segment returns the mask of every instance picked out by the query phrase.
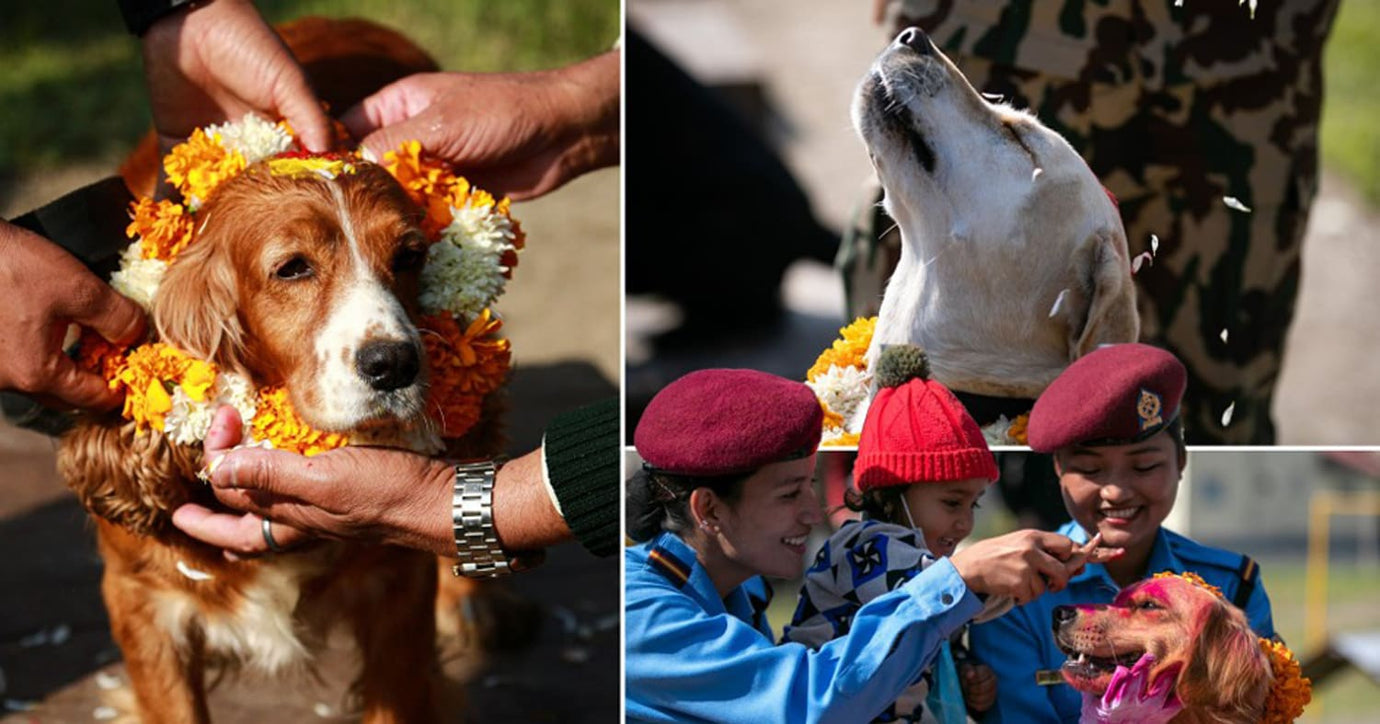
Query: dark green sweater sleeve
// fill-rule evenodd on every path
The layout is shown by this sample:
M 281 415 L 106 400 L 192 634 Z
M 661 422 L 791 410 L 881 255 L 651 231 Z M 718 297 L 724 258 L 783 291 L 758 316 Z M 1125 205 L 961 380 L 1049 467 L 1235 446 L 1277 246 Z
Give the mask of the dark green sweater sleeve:
M 543 442 L 546 471 L 567 525 L 580 543 L 594 555 L 609 556 L 617 549 L 619 537 L 619 473 L 620 412 L 618 399 L 612 398 L 558 416 L 547 426 Z

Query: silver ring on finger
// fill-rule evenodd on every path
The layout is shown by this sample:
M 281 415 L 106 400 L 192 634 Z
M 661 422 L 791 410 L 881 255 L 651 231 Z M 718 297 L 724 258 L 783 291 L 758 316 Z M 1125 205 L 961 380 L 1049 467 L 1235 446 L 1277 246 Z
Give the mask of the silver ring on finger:
M 273 536 L 271 528 L 272 521 L 266 517 L 262 519 L 261 529 L 264 541 L 269 550 L 273 553 L 283 553 L 284 549 L 277 543 Z

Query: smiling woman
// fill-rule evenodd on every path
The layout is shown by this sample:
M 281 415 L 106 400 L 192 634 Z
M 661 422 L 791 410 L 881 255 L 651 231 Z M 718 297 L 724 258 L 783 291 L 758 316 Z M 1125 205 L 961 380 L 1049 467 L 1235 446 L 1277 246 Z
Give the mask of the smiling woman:
M 924 569 L 849 614 L 849 631 L 815 649 L 793 641 L 777 645 L 765 613 L 770 593 L 763 576 L 794 578 L 802 572 L 807 534 L 822 518 L 812 480 L 824 412 L 807 386 L 758 371 L 714 369 L 691 373 L 663 389 L 646 408 L 634 436 L 643 467 L 628 483 L 628 533 L 640 542 L 625 553 L 626 707 L 628 721 L 812 722 L 822 720 L 865 721 L 882 713 L 937 655 L 947 638 L 983 609 L 978 595 L 1011 596 L 1058 588 L 1083 561 L 1067 536 L 1025 531 L 983 541 L 954 556 L 930 560 Z M 990 456 L 970 420 L 979 448 L 960 450 L 951 469 L 962 477 L 980 477 L 981 487 L 996 475 Z M 951 496 L 960 510 L 955 525 L 936 531 L 941 540 L 969 528 L 973 490 L 955 492 L 945 489 L 938 506 L 946 510 Z

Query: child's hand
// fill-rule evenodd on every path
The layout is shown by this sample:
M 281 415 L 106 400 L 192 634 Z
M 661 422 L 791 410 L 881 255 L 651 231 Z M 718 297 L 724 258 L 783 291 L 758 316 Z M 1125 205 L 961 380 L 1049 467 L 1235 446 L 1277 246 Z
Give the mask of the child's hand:
M 991 708 L 995 702 L 997 690 L 996 678 L 994 673 L 988 666 L 981 664 L 964 663 L 960 665 L 958 669 L 962 691 L 966 704 L 972 711 L 985 712 Z

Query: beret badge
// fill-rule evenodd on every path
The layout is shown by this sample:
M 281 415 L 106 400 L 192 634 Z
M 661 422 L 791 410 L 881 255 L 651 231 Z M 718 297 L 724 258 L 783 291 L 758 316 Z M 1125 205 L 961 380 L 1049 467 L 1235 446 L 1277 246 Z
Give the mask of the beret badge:
M 1137 404 L 1137 412 L 1139 419 L 1139 429 L 1143 431 L 1155 426 L 1162 424 L 1162 401 L 1159 395 L 1142 387 L 1139 391 L 1139 398 Z

